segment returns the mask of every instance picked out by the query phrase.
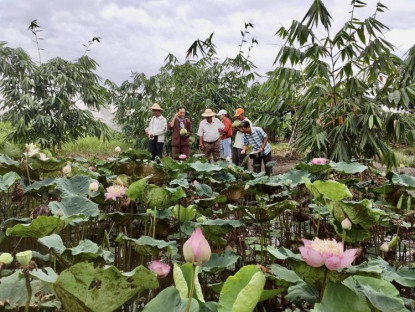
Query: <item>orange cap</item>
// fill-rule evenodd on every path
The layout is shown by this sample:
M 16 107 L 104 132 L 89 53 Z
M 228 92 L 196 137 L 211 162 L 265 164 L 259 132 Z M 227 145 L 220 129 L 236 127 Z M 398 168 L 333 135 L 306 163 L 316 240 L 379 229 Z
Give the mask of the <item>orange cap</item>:
M 234 116 L 235 117 L 237 117 L 241 115 L 242 114 L 244 114 L 244 109 L 240 108 L 236 109 Z

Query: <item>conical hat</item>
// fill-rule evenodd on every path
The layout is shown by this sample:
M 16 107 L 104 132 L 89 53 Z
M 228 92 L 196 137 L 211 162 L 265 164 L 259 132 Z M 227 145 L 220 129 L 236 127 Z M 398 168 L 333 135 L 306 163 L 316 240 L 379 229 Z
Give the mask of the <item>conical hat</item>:
M 206 109 L 204 113 L 203 112 L 202 117 L 212 117 L 216 115 L 215 112 L 214 112 L 210 109 Z
M 150 108 L 152 110 L 161 110 L 159 111 L 163 110 L 158 103 L 154 103 Z

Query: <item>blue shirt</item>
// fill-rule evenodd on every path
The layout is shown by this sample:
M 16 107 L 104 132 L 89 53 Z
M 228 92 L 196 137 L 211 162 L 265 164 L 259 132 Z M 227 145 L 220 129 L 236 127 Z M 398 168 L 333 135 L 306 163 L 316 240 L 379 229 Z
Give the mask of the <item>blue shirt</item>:
M 254 152 L 255 151 L 259 150 L 262 146 L 264 141 L 267 136 L 267 135 L 261 127 L 252 127 L 251 130 L 251 134 L 249 134 L 245 133 L 243 143 L 244 141 L 244 145 L 246 145 L 250 144 L 253 148 Z M 269 154 L 271 151 L 269 143 L 267 142 L 263 152 L 258 154 L 261 156 L 264 156 Z

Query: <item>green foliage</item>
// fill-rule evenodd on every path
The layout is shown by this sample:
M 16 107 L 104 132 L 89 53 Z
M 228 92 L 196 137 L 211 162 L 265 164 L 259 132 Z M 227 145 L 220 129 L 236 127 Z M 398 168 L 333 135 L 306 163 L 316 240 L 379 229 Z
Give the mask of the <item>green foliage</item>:
M 90 110 L 78 108 L 77 101 L 85 104 L 87 108 L 99 110 L 105 103 L 107 95 L 105 88 L 99 84 L 99 77 L 94 73 L 98 64 L 87 56 L 83 56 L 73 63 L 57 57 L 50 60 L 46 63 L 38 65 L 34 63 L 28 54 L 20 48 L 15 49 L 8 47 L 4 42 L 0 44 L 0 91 L 3 97 L 0 103 L 2 109 L 6 111 L 2 118 L 11 122 L 15 128 L 8 137 L 15 142 L 23 143 L 34 142 L 39 142 L 43 148 L 61 148 L 63 143 L 72 142 L 81 137 L 89 135 L 108 140 L 109 128 L 101 121 L 94 118 Z
M 410 104 L 415 98 L 415 89 L 413 71 L 415 48 L 411 49 L 406 60 L 402 60 L 393 55 L 394 47 L 381 35 L 389 29 L 376 18 L 386 7 L 380 1 L 377 5 L 375 15 L 360 21 L 356 16 L 358 9 L 366 5 L 365 1 L 351 1 L 350 18 L 339 31 L 333 32 L 331 25 L 332 18 L 321 0 L 313 1 L 309 10 L 301 21 L 294 20 L 289 28 L 281 27 L 275 34 L 285 41 L 275 60 L 277 67 L 269 73 L 270 77 L 263 87 L 269 98 L 265 105 L 271 109 L 271 115 L 275 114 L 290 113 L 293 117 L 293 132 L 292 141 L 300 153 L 307 152 L 310 158 L 319 156 L 338 161 L 349 161 L 353 159 L 371 159 L 376 158 L 389 166 L 396 165 L 395 157 L 389 146 L 390 142 L 412 143 L 414 139 L 415 120 L 410 113 L 414 107 Z M 407 111 L 395 113 L 383 110 L 382 106 L 389 108 L 402 108 Z

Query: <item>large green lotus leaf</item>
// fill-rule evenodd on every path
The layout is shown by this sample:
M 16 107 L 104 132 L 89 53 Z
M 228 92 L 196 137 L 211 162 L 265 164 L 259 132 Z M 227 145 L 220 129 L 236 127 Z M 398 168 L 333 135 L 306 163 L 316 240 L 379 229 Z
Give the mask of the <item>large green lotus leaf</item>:
M 305 301 L 312 305 L 313 304 L 318 301 L 319 293 L 319 291 L 310 285 L 304 282 L 301 282 L 289 287 L 287 292 L 286 299 L 294 303 L 300 301 Z
M 11 228 L 7 228 L 6 235 L 11 236 L 39 238 L 49 235 L 53 233 L 59 233 L 63 229 L 65 225 L 65 221 L 62 220 L 53 216 L 40 216 L 33 220 L 32 220 L 30 224 L 17 224 Z
M 294 260 L 303 261 L 303 260 L 300 254 L 295 254 L 290 250 L 284 247 L 281 247 L 277 249 L 271 246 L 267 246 L 267 249 L 270 254 L 277 259 L 282 260 L 290 259 L 290 258 Z
M 182 299 L 179 294 L 178 290 L 173 286 L 172 286 L 163 290 L 144 307 L 143 312 L 159 312 L 163 311 L 176 312 L 184 312 L 188 303 L 188 299 Z M 199 304 L 194 298 L 192 300 L 189 312 L 199 312 Z
M 271 264 L 271 272 L 275 275 L 277 279 L 282 281 L 285 283 L 280 283 L 290 287 L 291 285 L 302 281 L 302 280 L 295 272 L 277 264 L 273 264 L 272 266 Z
M 403 186 L 407 187 L 405 188 L 414 189 L 415 187 L 415 177 L 404 174 L 399 175 L 395 173 L 394 173 L 392 177 L 392 183 L 395 184 Z
M 195 189 L 197 195 L 203 197 L 201 196 L 212 197 L 213 193 L 213 192 L 212 188 L 208 185 L 203 183 L 197 183 L 194 185 Z
M 275 297 L 278 295 L 279 295 L 286 291 L 286 289 L 284 288 L 279 288 L 277 289 L 264 289 L 262 292 L 261 296 L 259 300 L 259 302 L 265 301 Z
M 199 312 L 217 312 L 218 307 L 218 303 L 216 302 L 211 301 L 203 304 L 200 308 Z
M 373 226 L 379 223 L 380 216 L 385 214 L 382 210 L 372 208 L 372 203 L 369 199 L 364 199 L 358 202 L 352 201 L 342 201 L 338 203 L 346 214 L 353 224 L 358 224 L 364 229 L 369 230 Z
M 51 268 L 49 267 L 47 267 L 42 270 L 41 269 L 37 269 L 30 271 L 30 275 L 35 278 L 47 284 L 49 284 L 49 286 L 52 286 L 53 283 L 55 283 L 59 275 Z M 52 287 L 51 290 L 53 289 Z
M 21 180 L 20 184 L 23 189 L 25 193 L 31 193 L 29 194 L 38 193 L 43 193 L 49 190 L 54 188 L 56 184 L 55 183 L 56 178 L 51 177 L 41 181 L 36 181 L 31 184 L 29 184 L 27 180 Z
M 20 167 L 19 162 L 14 160 L 8 156 L 6 155 L 0 155 L 0 174 L 4 174 L 9 172 L 11 171 L 18 172 L 21 170 Z
M 220 254 L 212 253 L 210 258 L 208 262 L 201 267 L 201 268 L 203 272 L 216 273 L 235 265 L 235 264 L 239 258 L 239 256 L 234 253 L 234 252 L 230 250 L 226 250 L 226 251 Z
M 340 201 L 347 198 L 353 198 L 353 196 L 347 187 L 347 186 L 339 182 L 330 180 L 324 181 L 317 180 L 312 183 L 313 186 L 317 189 L 319 193 L 324 195 L 329 199 L 333 201 Z
M 222 191 L 222 194 L 226 196 L 228 203 L 233 203 L 238 201 L 244 198 L 246 193 L 245 187 L 243 185 L 235 184 L 231 184 L 226 190 Z
M 404 305 L 404 300 L 399 296 L 399 292 L 390 282 L 375 278 L 372 277 L 355 275 L 349 277 L 342 282 L 344 285 L 357 294 L 365 296 L 376 309 L 383 312 L 408 312 Z
M 94 267 L 94 263 L 81 262 L 63 271 L 55 283 L 54 286 L 55 291 L 65 310 L 69 312 L 112 312 L 132 298 L 144 290 L 158 287 L 157 276 L 142 266 L 137 267 L 133 272 L 121 273 L 116 267 L 112 266 L 104 268 L 98 267 Z
M 256 265 L 248 265 L 243 267 L 233 276 L 228 277 L 221 291 L 218 304 L 218 312 L 250 312 L 254 310 L 261 296 L 265 283 L 265 277 L 261 270 Z
M 399 284 L 405 287 L 415 287 L 415 268 L 404 267 L 397 270 L 397 269 L 384 260 L 380 258 L 377 259 L 371 260 L 369 262 L 365 262 L 359 265 L 348 268 L 348 270 L 353 274 L 358 272 L 367 273 L 372 273 L 372 275 L 377 275 L 373 277 L 382 277 L 382 279 L 390 282 L 394 281 Z
M 321 303 L 316 305 L 314 308 L 317 311 L 326 312 L 324 311 L 349 312 L 371 312 L 370 308 L 367 304 L 365 299 L 358 295 L 356 293 L 340 283 L 332 283 L 328 282 L 326 286 Z
M 368 167 L 364 165 L 357 162 L 348 163 L 344 162 L 340 162 L 336 163 L 332 162 L 334 163 L 330 163 L 331 168 L 340 173 L 347 174 L 353 174 L 360 173 L 366 170 L 367 170 Z
M 57 159 L 52 157 L 45 161 L 44 160 L 40 160 L 39 157 L 31 157 L 30 160 L 30 166 L 33 170 L 41 172 L 49 172 L 58 171 L 62 169 L 66 164 L 66 162 Z
M 55 180 L 56 185 L 56 189 L 60 190 L 61 197 L 84 196 L 84 197 L 88 196 L 90 183 L 93 181 L 89 176 L 83 176 L 77 175 L 69 179 L 61 178 Z
M 137 252 L 144 255 L 154 256 L 158 254 L 161 250 L 165 250 L 169 252 L 173 256 L 177 254 L 178 250 L 176 241 L 167 242 L 163 240 L 158 240 L 148 236 L 142 236 L 138 239 L 130 238 L 121 233 L 114 241 L 120 243 L 126 241 L 133 242 Z
M 187 189 L 191 186 L 190 185 L 186 177 L 182 177 L 180 178 L 171 180 L 169 183 L 169 185 L 177 185 Z
M 1 278 L 0 289 L 0 302 L 9 301 L 5 309 L 0 308 L 1 311 L 13 310 L 14 311 L 23 311 L 27 297 L 27 290 L 24 278 L 20 278 L 19 275 L 21 275 L 21 271 L 17 270 L 16 272 L 6 277 Z M 32 296 L 30 302 L 31 307 L 34 311 L 36 305 L 38 305 L 38 297 L 35 295 L 39 292 L 43 292 L 45 294 L 49 294 L 51 293 L 46 285 L 39 280 L 32 280 L 30 283 L 32 290 Z
M 368 229 L 364 229 L 361 225 L 357 224 L 353 224 L 353 225 L 351 229 L 346 231 L 346 235 L 345 240 L 347 242 L 360 242 L 365 240 L 371 237 L 370 232 Z M 340 222 L 337 221 L 333 219 L 328 222 L 332 225 L 336 232 L 339 237 L 342 238 L 343 236 L 343 229 Z
M 316 165 L 309 163 L 307 163 L 303 162 L 298 164 L 294 167 L 297 169 L 301 169 L 307 171 L 312 174 L 316 174 L 326 172 L 329 170 L 331 170 L 331 165 L 329 164 L 320 165 Z
M 220 171 L 224 168 L 213 164 L 207 163 L 203 163 L 199 161 L 197 161 L 192 163 L 191 162 L 190 167 L 193 169 L 198 172 L 209 173 L 207 172 Z
M 146 216 L 144 216 L 140 214 L 122 213 L 122 212 L 115 211 L 110 213 L 102 214 L 99 215 L 99 220 L 111 219 L 112 220 L 118 225 L 124 226 L 129 225 L 135 220 L 138 219 L 145 219 Z
M 69 197 L 64 197 L 60 202 L 56 201 L 50 202 L 48 206 L 51 211 L 53 215 L 60 215 L 63 213 L 62 217 L 67 218 L 71 216 L 82 215 L 87 218 L 92 217 L 98 216 L 100 211 L 97 204 L 86 198 L 81 196 L 71 196 Z
M 175 203 L 179 200 L 186 197 L 186 193 L 183 190 L 181 186 L 175 188 L 165 187 L 165 189 L 169 192 L 168 197 L 169 202 L 168 205 L 172 204 L 170 203 Z
M 189 294 L 188 291 L 191 287 L 192 271 L 193 267 L 193 263 L 185 263 L 180 266 L 176 262 L 174 265 L 173 272 L 174 282 L 178 291 L 182 299 L 188 298 Z M 193 298 L 197 300 L 200 304 L 205 302 L 198 276 L 199 271 L 199 267 L 195 267 L 196 273 L 194 276 L 194 287 Z
M 245 225 L 241 220 L 230 220 L 217 219 L 213 220 L 208 220 L 202 223 L 199 223 L 206 238 L 215 241 L 217 241 L 224 238 L 223 237 L 234 229 L 241 227 Z
M 291 187 L 295 187 L 299 185 L 304 184 L 304 182 L 303 178 L 308 179 L 310 175 L 309 171 L 304 170 L 300 170 L 290 169 L 290 171 L 284 174 L 280 175 L 280 178 L 286 186 L 288 183 Z M 290 184 L 286 181 L 290 180 L 291 182 Z
M 185 207 L 181 205 L 175 205 L 173 209 L 172 208 L 172 212 L 175 218 L 181 222 L 189 221 L 194 219 L 196 215 L 196 209 L 195 205 L 190 205 L 187 207 Z
M 179 162 L 175 160 L 174 160 L 170 157 L 163 157 L 161 160 L 161 162 L 164 168 L 171 171 L 184 171 L 187 166 L 185 163 Z
M 81 240 L 77 246 L 72 248 L 66 248 L 60 236 L 55 234 L 38 239 L 40 243 L 64 258 L 70 263 L 75 263 L 85 261 L 103 261 L 108 264 L 113 263 L 114 261 L 114 257 L 112 253 L 108 251 L 104 250 L 95 243 L 89 240 Z
M 295 210 L 298 205 L 297 201 L 289 200 L 283 200 L 285 201 L 278 202 L 271 204 L 267 205 L 264 207 L 246 207 L 251 212 L 246 216 L 252 218 L 256 221 L 260 222 L 264 222 L 272 220 L 280 215 L 287 210 Z
M 0 192 L 3 192 L 8 190 L 20 177 L 17 173 L 13 172 L 9 172 L 0 177 Z
M 229 184 L 235 182 L 236 180 L 234 175 L 228 172 L 218 172 L 220 173 L 215 173 L 214 172 L 213 177 L 209 177 L 209 180 L 213 183 L 222 184 L 227 183 Z
M 126 192 L 127 197 L 131 199 L 131 200 L 135 200 L 141 197 L 143 193 L 144 193 L 147 186 L 147 182 L 149 178 L 150 177 L 146 177 L 132 183 L 128 188 Z
M 320 290 L 322 286 L 322 283 L 324 279 L 325 270 L 325 266 L 319 267 L 317 268 L 309 266 L 308 264 L 302 261 L 297 261 L 292 259 L 288 259 L 288 261 L 295 273 L 303 280 L 308 284 L 315 288 Z M 349 274 L 343 271 L 340 272 L 336 271 L 328 271 L 327 278 L 328 281 L 339 282 L 346 278 Z
M 195 203 L 202 208 L 208 208 L 218 203 L 225 203 L 227 200 L 226 196 L 222 195 L 219 195 L 219 196 L 208 198 L 206 198 L 195 200 Z
M 152 184 L 146 186 L 145 190 L 141 195 L 139 198 L 140 202 L 147 207 L 152 209 L 156 208 L 158 209 L 162 209 L 168 207 L 170 204 L 170 200 L 169 196 L 171 196 L 170 192 L 165 189 L 164 187 L 160 187 L 156 185 Z

